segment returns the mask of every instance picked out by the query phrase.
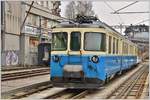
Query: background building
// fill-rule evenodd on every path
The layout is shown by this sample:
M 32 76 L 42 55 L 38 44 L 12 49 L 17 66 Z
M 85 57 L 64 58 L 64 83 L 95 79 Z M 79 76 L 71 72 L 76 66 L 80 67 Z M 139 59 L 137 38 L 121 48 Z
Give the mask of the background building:
M 148 57 L 149 53 L 149 26 L 145 25 L 130 25 L 130 26 L 126 28 L 125 32 L 125 36 L 129 38 L 128 39 L 137 44 L 142 52 L 142 56 L 144 57 Z
M 3 1 L 1 5 L 2 23 L 1 22 L 2 28 L 2 36 L 1 40 L 2 44 L 2 66 L 23 65 L 37 65 L 38 63 L 37 58 L 38 52 L 37 47 L 40 41 L 40 37 L 44 34 L 49 35 L 47 34 L 51 33 L 51 27 L 52 27 L 59 23 L 58 19 L 62 19 L 64 18 L 60 17 L 60 8 L 59 10 L 60 2 L 58 1 L 35 1 L 32 6 L 28 16 L 26 20 L 25 19 L 25 15 L 26 16 L 32 2 L 28 1 L 24 2 L 25 1 Z M 22 29 L 21 28 L 22 25 L 24 20 L 26 21 L 25 22 Z

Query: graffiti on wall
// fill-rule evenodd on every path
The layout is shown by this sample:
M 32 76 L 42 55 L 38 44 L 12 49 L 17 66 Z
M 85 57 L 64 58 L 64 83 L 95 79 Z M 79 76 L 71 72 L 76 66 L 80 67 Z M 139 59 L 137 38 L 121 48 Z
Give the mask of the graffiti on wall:
M 13 51 L 8 51 L 6 54 L 6 65 L 17 65 L 18 63 L 18 55 Z

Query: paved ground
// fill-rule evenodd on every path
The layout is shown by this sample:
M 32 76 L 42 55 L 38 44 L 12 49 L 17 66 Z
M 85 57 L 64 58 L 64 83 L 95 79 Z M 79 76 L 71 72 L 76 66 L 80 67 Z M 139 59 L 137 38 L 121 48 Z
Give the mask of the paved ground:
M 48 74 L 49 75 L 45 75 L 32 77 L 20 79 L 7 81 L 2 81 L 1 84 L 1 92 L 4 92 L 19 88 L 30 85 L 42 82 L 50 80 L 50 75 Z

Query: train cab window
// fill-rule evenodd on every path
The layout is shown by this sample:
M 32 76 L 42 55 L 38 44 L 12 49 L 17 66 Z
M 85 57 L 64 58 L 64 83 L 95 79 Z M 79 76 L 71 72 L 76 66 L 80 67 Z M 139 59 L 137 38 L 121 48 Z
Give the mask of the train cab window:
M 67 49 L 67 40 L 68 36 L 66 32 L 55 32 L 57 33 L 52 33 L 52 50 L 56 50 L 57 51 L 62 50 L 60 51 L 65 50 Z
M 105 51 L 106 49 L 106 35 L 104 33 L 92 32 L 85 32 L 84 37 L 84 49 L 88 51 L 88 50 L 91 51 Z
M 72 32 L 71 35 L 70 45 L 70 49 L 73 51 L 79 51 L 80 50 L 81 42 L 81 33 L 79 32 Z
M 113 37 L 109 36 L 109 51 L 107 52 L 111 53 L 111 48 L 112 38 Z

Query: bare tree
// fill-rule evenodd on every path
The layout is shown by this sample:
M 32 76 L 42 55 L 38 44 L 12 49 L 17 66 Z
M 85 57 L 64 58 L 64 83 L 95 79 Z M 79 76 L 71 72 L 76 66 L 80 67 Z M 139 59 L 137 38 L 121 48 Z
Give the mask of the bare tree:
M 67 18 L 72 19 L 74 19 L 76 16 L 78 14 L 86 16 L 91 16 L 95 15 L 94 11 L 92 9 L 93 5 L 92 7 L 92 2 L 90 1 L 71 1 L 67 6 L 65 14 Z
M 65 16 L 70 19 L 74 19 L 75 17 L 75 2 L 73 1 L 71 1 L 67 6 L 65 13 Z

